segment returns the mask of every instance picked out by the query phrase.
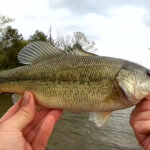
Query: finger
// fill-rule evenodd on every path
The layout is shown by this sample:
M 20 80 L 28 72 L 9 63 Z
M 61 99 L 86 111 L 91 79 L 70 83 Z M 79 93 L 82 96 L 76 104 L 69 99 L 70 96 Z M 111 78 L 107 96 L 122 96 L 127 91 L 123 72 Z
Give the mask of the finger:
M 0 122 L 2 122 L 6 120 L 16 113 L 19 109 L 21 106 L 21 100 L 20 100 L 14 104 L 3 116 L 0 120 Z
M 33 95 L 29 92 L 25 92 L 25 94 L 24 94 L 22 102 L 21 107 L 17 112 L 3 123 L 3 126 L 6 130 L 11 129 L 11 130 L 13 129 L 19 131 L 17 130 L 21 131 L 27 124 L 29 124 L 32 119 L 33 119 L 35 111 L 35 105 Z
M 35 127 L 30 130 L 31 131 L 27 133 L 29 134 L 24 135 L 24 136 L 29 143 L 33 143 L 32 142 L 37 135 L 37 134 L 39 131 L 41 127 L 42 123 L 44 119 L 42 119 Z
M 146 100 L 148 100 L 149 102 L 150 98 L 150 93 L 147 97 L 146 95 Z
M 62 110 L 58 109 L 54 109 L 50 111 L 48 115 L 50 115 L 54 117 L 56 122 L 58 121 L 61 116 L 63 112 Z
M 55 120 L 55 122 L 58 121 L 58 120 L 62 114 L 62 111 L 60 110 L 51 110 L 47 115 L 46 117 L 41 120 L 37 125 L 36 123 L 36 126 L 29 131 L 31 132 L 27 132 L 29 133 L 25 135 L 26 138 L 28 142 L 32 142 L 37 135 L 37 133 L 41 130 L 41 126 L 44 124 L 42 123 L 46 124 L 48 124 L 44 121 L 47 120 L 48 116 L 52 116 Z M 47 130 L 49 130 L 48 128 Z
M 50 115 L 46 115 L 48 116 L 44 119 L 43 124 L 42 124 L 40 129 L 38 133 L 37 134 L 37 135 L 34 139 L 32 144 L 33 148 L 35 148 L 37 150 L 44 150 L 47 144 L 48 139 L 52 132 L 56 121 L 54 117 Z
M 25 150 L 33 150 L 31 147 L 31 146 L 27 141 L 25 144 Z
M 135 132 L 141 134 L 149 134 L 150 132 L 150 121 L 136 121 L 132 126 Z
M 147 136 L 140 144 L 144 149 L 145 150 L 150 150 L 150 136 Z
M 139 121 L 147 121 L 145 120 L 150 121 L 150 111 L 143 111 L 145 112 L 141 112 L 136 115 L 132 115 L 130 118 L 130 124 L 132 125 L 134 122 Z
M 134 110 L 132 111 L 131 115 L 135 115 L 140 112 L 145 111 L 150 111 L 150 101 L 146 100 L 143 100 L 141 103 L 137 104 Z
M 28 125 L 27 124 L 27 128 L 26 126 L 25 129 L 23 131 L 24 136 L 25 136 L 29 133 L 30 135 L 31 130 L 36 126 L 37 126 L 38 123 L 48 114 L 50 110 L 48 109 L 42 109 L 44 110 L 40 110 L 37 112 L 36 113 L 32 122 Z
M 143 147 L 147 146 L 148 143 L 149 145 L 150 140 L 149 136 L 150 130 L 150 121 L 136 121 L 132 126 L 136 137 L 140 145 Z

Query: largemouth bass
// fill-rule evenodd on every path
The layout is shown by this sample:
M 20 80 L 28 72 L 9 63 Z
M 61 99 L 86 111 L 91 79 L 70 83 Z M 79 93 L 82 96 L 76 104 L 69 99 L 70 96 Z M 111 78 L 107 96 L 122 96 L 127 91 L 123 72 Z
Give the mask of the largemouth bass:
M 0 72 L 0 92 L 3 93 L 7 92 L 12 93 L 22 94 L 26 91 L 31 91 L 36 99 L 36 103 L 41 106 L 49 108 L 54 108 L 71 110 L 75 111 L 92 112 L 90 116 L 90 120 L 92 120 L 99 126 L 103 125 L 112 111 L 127 108 L 136 104 L 137 104 L 149 94 L 150 94 L 150 71 L 144 67 L 134 63 L 125 60 L 107 57 L 101 57 L 91 53 L 76 49 L 68 51 L 62 51 L 53 47 L 50 44 L 42 42 L 33 42 L 28 45 L 21 50 L 18 56 L 20 62 L 27 65 L 24 66 Z

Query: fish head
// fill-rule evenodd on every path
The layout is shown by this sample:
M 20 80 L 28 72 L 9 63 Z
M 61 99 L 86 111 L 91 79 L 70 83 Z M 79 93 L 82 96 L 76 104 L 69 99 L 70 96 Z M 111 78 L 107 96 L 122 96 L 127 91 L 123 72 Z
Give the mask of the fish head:
M 132 63 L 127 63 L 120 71 L 117 77 L 117 80 L 120 88 L 127 98 L 132 104 L 136 104 L 139 103 L 150 94 L 150 70 L 140 65 L 139 65 Z

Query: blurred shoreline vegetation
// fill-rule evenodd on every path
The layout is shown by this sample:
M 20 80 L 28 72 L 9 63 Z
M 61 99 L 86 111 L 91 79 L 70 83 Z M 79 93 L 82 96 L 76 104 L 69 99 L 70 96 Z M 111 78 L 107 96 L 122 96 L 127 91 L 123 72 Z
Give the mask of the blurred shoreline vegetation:
M 50 26 L 49 33 L 49 35 L 45 35 L 44 32 L 37 30 L 36 30 L 34 34 L 29 37 L 28 39 L 24 39 L 23 37 L 16 28 L 13 28 L 9 25 L 7 25 L 15 19 L 8 18 L 7 16 L 4 16 L 0 15 L 0 70 L 4 70 L 13 68 L 23 65 L 18 62 L 17 57 L 18 54 L 21 49 L 31 42 L 38 41 L 42 41 L 47 42 L 58 48 L 62 50 L 71 50 L 76 48 L 85 50 L 86 51 L 92 52 L 96 50 L 94 42 L 89 40 L 85 35 L 84 33 L 80 32 L 74 32 L 72 37 L 70 36 L 66 36 L 66 37 L 60 32 L 57 33 L 57 36 L 54 40 L 52 33 L 52 26 Z

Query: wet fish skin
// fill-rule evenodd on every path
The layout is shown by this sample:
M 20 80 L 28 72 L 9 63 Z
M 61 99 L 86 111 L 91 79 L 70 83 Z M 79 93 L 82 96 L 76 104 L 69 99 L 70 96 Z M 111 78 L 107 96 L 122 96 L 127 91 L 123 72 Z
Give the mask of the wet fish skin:
M 37 99 L 37 103 L 45 107 L 57 108 L 74 110 L 81 111 L 109 111 L 126 108 L 131 106 L 135 103 L 140 102 L 143 97 L 147 95 L 150 90 L 149 78 L 146 74 L 147 69 L 139 65 L 124 60 L 106 57 L 94 56 L 78 56 L 60 55 L 47 60 L 43 60 L 37 63 L 33 64 L 29 66 L 25 66 L 13 69 L 6 71 L 0 72 L 0 92 L 6 92 L 22 94 L 26 91 L 31 91 Z M 134 96 L 133 88 L 137 88 L 139 91 L 141 87 L 139 84 L 137 87 L 137 80 L 144 86 L 146 87 L 145 93 L 139 94 L 141 96 Z M 126 98 L 132 97 L 134 101 L 132 102 Z
M 101 127 L 106 121 L 109 118 L 111 111 L 126 108 L 138 103 L 150 93 L 150 77 L 149 70 L 141 66 L 131 62 L 119 59 L 107 57 L 101 57 L 91 53 L 84 51 L 80 49 L 74 49 L 66 51 L 62 51 L 58 49 L 47 43 L 41 42 L 33 42 L 24 47 L 18 54 L 18 60 L 22 63 L 29 66 L 25 66 L 1 72 L 0 73 L 0 93 L 6 92 L 22 94 L 26 91 L 31 91 L 34 95 L 37 104 L 45 107 L 52 108 L 67 109 L 75 111 L 83 112 L 90 112 L 89 119 L 90 120 L 95 122 L 97 126 Z

